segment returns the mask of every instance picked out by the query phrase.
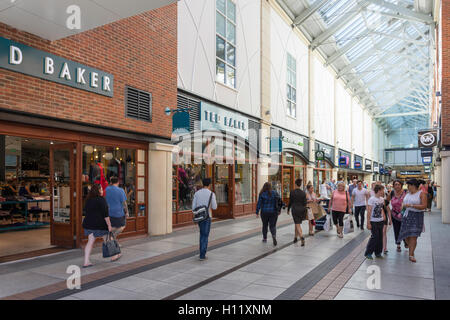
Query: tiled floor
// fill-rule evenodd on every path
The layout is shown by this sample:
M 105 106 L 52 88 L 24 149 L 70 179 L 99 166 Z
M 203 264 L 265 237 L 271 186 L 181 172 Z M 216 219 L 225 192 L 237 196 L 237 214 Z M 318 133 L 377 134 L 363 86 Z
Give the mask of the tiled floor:
M 278 297 L 324 265 L 348 244 L 356 243 L 353 249 L 322 278 L 332 279 L 325 284 L 318 279 L 304 298 L 327 299 L 380 299 L 384 300 L 413 299 L 437 299 L 438 285 L 441 298 L 449 291 L 448 274 L 443 267 L 450 257 L 450 252 L 437 242 L 438 255 L 433 251 L 431 234 L 435 228 L 448 233 L 450 226 L 438 224 L 439 212 L 426 216 L 426 232 L 419 238 L 416 256 L 418 262 L 414 264 L 408 261 L 408 252 L 404 249 L 400 254 L 395 251 L 392 229 L 388 231 L 389 252 L 384 259 L 369 261 L 359 258 L 369 231 L 356 231 L 339 240 L 334 231 L 317 233 L 314 237 L 307 237 L 305 247 L 292 243 L 293 228 L 288 216 L 281 217 L 277 235 L 279 248 L 275 251 L 272 242 L 262 243 L 259 231 L 261 221 L 252 217 L 213 224 L 207 261 L 198 261 L 195 251 L 198 245 L 198 228 L 182 230 L 167 236 L 123 242 L 123 259 L 113 264 L 102 259 L 98 248 L 91 258 L 95 267 L 81 270 L 83 275 L 95 275 L 110 271 L 112 267 L 122 266 L 123 272 L 116 278 L 84 289 L 66 294 L 60 297 L 65 300 L 104 299 L 161 299 L 172 296 L 178 299 L 211 300 L 245 300 L 274 299 Z M 68 276 L 66 270 L 68 265 L 82 263 L 82 250 L 75 250 L 56 257 L 38 258 L 32 261 L 22 262 L 0 266 L 0 298 L 65 281 Z M 144 259 L 153 259 L 171 252 L 193 252 L 185 256 L 141 272 L 126 273 L 127 267 Z M 377 265 L 381 271 L 381 288 L 372 290 L 367 288 L 367 267 Z M 443 280 L 436 285 L 436 265 L 440 266 L 437 274 Z M 239 239 L 232 240 L 231 235 L 239 235 Z M 308 230 L 305 222 L 303 229 Z

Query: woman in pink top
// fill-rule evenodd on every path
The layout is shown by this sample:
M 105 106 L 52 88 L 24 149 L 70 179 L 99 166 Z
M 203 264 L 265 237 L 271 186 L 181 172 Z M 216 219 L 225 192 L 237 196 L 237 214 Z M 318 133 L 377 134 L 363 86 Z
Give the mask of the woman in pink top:
M 349 209 L 353 207 L 352 206 L 351 198 L 347 191 L 345 191 L 345 185 L 343 182 L 339 182 L 337 188 L 338 189 L 334 191 L 331 198 L 329 206 L 329 212 L 331 209 L 332 213 L 333 222 L 337 227 L 337 234 L 339 238 L 343 238 L 343 220 L 345 213 L 349 213 Z

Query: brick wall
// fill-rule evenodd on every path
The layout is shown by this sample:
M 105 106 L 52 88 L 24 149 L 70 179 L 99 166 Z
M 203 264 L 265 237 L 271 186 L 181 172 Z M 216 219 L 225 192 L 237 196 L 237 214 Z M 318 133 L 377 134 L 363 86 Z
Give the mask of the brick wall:
M 442 113 L 442 146 L 450 146 L 450 18 L 450 1 L 441 1 L 442 9 L 441 24 L 442 22 Z
M 93 93 L 3 69 L 0 69 L 0 108 L 17 110 L 114 128 L 129 130 L 166 137 L 171 137 L 171 118 L 164 114 L 165 107 L 176 107 L 177 83 L 177 4 L 168 6 L 115 22 L 111 24 L 53 42 L 48 41 L 0 23 L 0 36 L 71 60 L 113 74 L 114 78 L 114 96 L 110 98 Z M 153 110 L 152 123 L 126 118 L 124 96 L 126 85 L 152 93 L 153 101 L 152 106 Z

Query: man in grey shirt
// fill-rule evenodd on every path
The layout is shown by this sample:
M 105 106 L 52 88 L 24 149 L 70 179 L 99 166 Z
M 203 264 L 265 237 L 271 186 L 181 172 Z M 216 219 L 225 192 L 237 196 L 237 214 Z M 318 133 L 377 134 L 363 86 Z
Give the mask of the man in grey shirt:
M 209 217 L 206 219 L 198 223 L 200 230 L 200 255 L 199 260 L 203 260 L 207 259 L 206 254 L 208 243 L 208 239 L 210 231 L 212 211 L 213 210 L 217 209 L 217 205 L 216 198 L 215 194 L 208 189 L 211 183 L 211 178 L 206 178 L 202 180 L 203 188 L 197 191 L 194 195 L 192 206 L 193 210 L 200 206 L 208 206 L 210 197 L 211 197 L 211 201 L 210 205 L 208 209 Z

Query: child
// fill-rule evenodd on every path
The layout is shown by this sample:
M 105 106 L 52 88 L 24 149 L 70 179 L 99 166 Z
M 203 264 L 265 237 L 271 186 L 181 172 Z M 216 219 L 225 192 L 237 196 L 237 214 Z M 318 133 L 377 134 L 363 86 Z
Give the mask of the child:
M 376 185 L 373 190 L 375 195 L 370 198 L 368 202 L 367 221 L 367 227 L 372 233 L 371 237 L 367 245 L 365 256 L 368 259 L 373 259 L 372 255 L 374 252 L 377 258 L 382 258 L 381 254 L 383 249 L 383 232 L 384 222 L 386 214 L 383 208 L 384 206 L 384 187 L 381 185 Z

